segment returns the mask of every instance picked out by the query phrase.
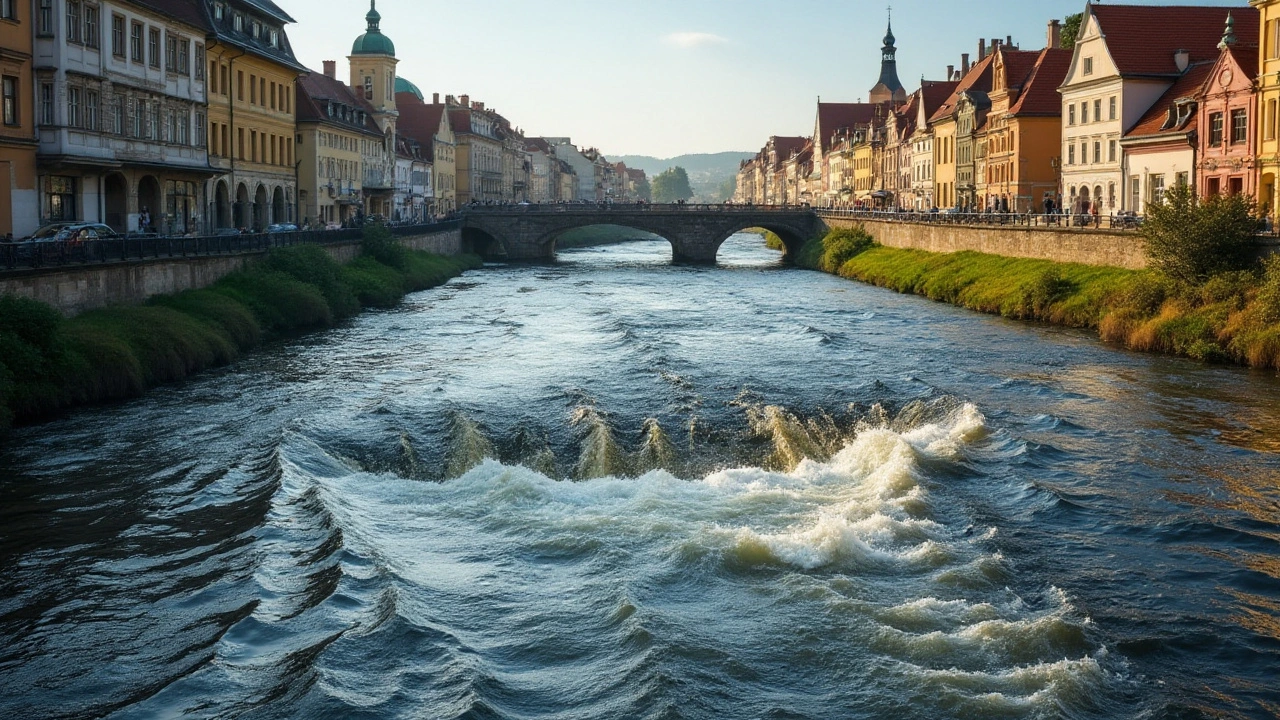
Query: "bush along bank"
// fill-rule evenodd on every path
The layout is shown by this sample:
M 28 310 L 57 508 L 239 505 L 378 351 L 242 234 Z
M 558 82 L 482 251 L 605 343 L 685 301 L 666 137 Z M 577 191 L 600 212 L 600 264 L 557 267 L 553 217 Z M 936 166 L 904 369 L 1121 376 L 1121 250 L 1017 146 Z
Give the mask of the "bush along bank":
M 404 249 L 384 227 L 370 227 L 364 234 L 361 257 L 346 266 L 337 264 L 321 247 L 304 245 L 273 250 L 259 263 L 224 278 L 208 288 L 153 298 L 146 305 L 95 310 L 67 320 L 49 305 L 10 296 L 0 297 L 0 433 L 16 422 L 44 419 L 73 406 L 138 396 L 148 388 L 228 363 L 269 339 L 327 327 L 368 307 L 392 307 L 407 293 L 434 287 L 482 263 L 477 256 L 446 257 Z
M 800 266 L 1005 317 L 1097 330 L 1102 340 L 1134 350 L 1178 355 L 1209 362 L 1234 362 L 1256 368 L 1280 369 L 1280 257 L 1273 257 L 1262 263 L 1241 261 L 1248 269 L 1217 269 L 1202 276 L 1178 277 L 1158 269 L 1139 271 L 963 252 L 944 254 L 879 246 L 863 229 L 838 229 L 808 243 L 796 259 Z

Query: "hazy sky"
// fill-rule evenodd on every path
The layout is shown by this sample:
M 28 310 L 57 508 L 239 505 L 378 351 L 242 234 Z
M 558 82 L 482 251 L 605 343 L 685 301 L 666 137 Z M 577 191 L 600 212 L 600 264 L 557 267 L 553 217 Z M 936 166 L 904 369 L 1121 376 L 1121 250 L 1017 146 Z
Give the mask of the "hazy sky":
M 502 113 L 530 135 L 570 136 L 579 144 L 599 146 L 607 155 L 642 154 L 666 158 L 685 153 L 758 150 L 769 135 L 808 135 L 812 133 L 816 98 L 839 103 L 864 100 L 879 76 L 879 48 L 885 30 L 887 3 L 852 0 L 490 0 L 377 0 L 383 31 L 396 43 L 400 75 L 415 82 L 430 101 L 431 93 L 469 95 Z M 959 65 L 961 52 L 976 55 L 978 39 L 1011 36 L 1024 49 L 1043 48 L 1047 21 L 1083 9 L 1083 0 L 988 0 L 979 4 L 916 0 L 892 2 L 900 77 L 910 92 L 922 77 L 943 79 L 947 64 Z M 299 60 L 318 72 L 324 59 L 338 60 L 340 78 L 347 78 L 346 56 L 363 28 L 368 4 L 360 0 L 275 0 L 299 21 L 288 31 Z M 1200 0 L 1200 4 L 1248 7 L 1244 0 Z

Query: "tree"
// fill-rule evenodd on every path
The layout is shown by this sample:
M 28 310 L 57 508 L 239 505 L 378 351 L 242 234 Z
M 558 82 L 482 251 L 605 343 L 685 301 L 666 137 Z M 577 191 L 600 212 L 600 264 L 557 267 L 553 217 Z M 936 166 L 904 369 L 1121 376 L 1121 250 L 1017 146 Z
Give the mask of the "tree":
M 652 201 L 652 192 L 648 177 L 642 177 L 636 184 L 635 191 L 640 199 L 647 202 Z
M 1078 14 L 1068 15 L 1064 20 L 1061 32 L 1061 45 L 1063 49 L 1073 49 L 1077 40 L 1083 18 L 1083 13 L 1076 13 Z
M 1253 264 L 1254 242 L 1258 227 L 1252 199 L 1243 195 L 1224 196 L 1216 195 L 1200 200 L 1188 186 L 1177 186 L 1165 193 L 1163 202 L 1149 203 L 1142 233 L 1146 241 L 1146 254 L 1153 268 L 1179 281 L 1197 283 L 1219 273 L 1246 269 Z
M 737 176 L 735 175 L 727 179 L 720 184 L 718 189 L 719 201 L 724 202 L 732 200 L 736 192 L 737 186 Z
M 654 203 L 665 204 L 686 201 L 694 196 L 687 173 L 684 168 L 678 166 L 669 169 L 655 177 L 652 183 L 652 197 Z

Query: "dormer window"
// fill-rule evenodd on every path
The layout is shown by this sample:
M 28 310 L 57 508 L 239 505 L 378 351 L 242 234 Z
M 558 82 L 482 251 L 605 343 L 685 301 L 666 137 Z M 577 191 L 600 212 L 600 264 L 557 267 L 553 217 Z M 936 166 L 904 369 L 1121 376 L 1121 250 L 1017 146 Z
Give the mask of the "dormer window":
M 244 20 L 243 16 L 237 13 L 234 17 L 233 27 L 236 32 L 244 32 Z
M 270 43 L 272 47 L 280 48 L 279 32 L 273 28 L 270 32 Z
M 1085 76 L 1089 76 L 1093 74 L 1094 70 L 1094 65 L 1092 57 L 1086 57 L 1083 61 L 1083 73 Z
M 224 20 L 224 6 L 220 3 L 215 3 L 214 8 L 214 16 L 215 20 L 220 21 Z

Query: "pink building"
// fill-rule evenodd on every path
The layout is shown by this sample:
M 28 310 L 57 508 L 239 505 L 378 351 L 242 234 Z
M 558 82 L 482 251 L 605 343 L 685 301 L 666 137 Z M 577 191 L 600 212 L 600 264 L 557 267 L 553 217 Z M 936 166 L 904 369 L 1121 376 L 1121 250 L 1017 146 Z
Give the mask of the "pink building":
M 1219 46 L 1220 54 L 1207 79 L 1199 105 L 1198 192 L 1201 197 L 1224 194 L 1256 196 L 1258 191 L 1255 168 L 1257 155 L 1255 130 L 1257 113 L 1253 88 L 1259 65 L 1259 50 L 1254 38 L 1236 39 L 1234 31 L 1234 20 L 1229 16 L 1225 34 Z M 1274 107 L 1269 110 L 1274 115 Z

